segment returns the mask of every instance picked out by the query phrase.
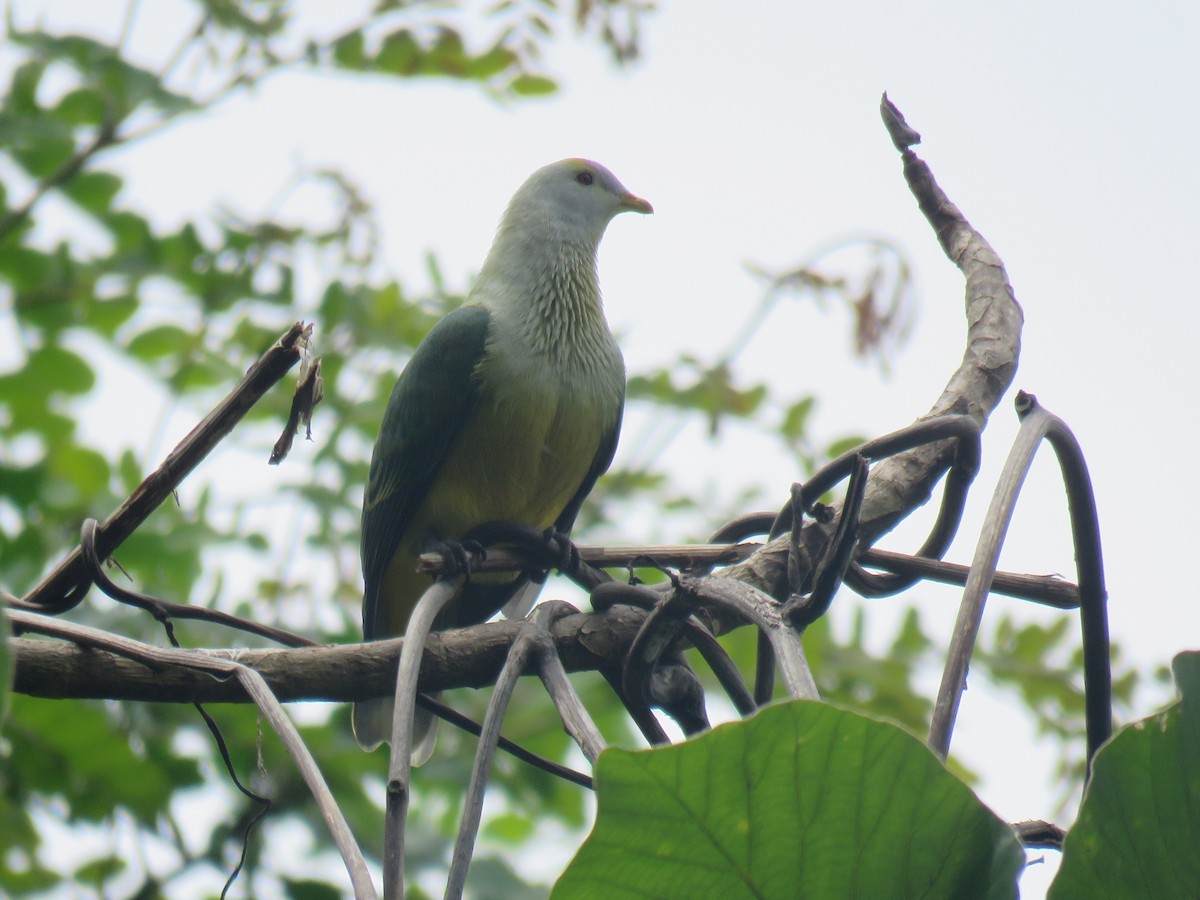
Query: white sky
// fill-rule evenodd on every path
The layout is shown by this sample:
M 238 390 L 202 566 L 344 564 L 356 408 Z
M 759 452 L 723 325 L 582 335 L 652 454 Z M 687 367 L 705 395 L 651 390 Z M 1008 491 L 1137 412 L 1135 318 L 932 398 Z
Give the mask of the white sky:
M 1186 472 L 1199 450 L 1194 349 L 1198 329 L 1195 210 L 1200 207 L 1194 89 L 1200 82 L 1200 5 L 1094 2 L 726 3 L 672 2 L 644 22 L 645 61 L 621 74 L 592 46 L 569 39 L 547 54 L 565 89 L 551 100 L 500 106 L 457 84 L 285 76 L 107 161 L 130 179 L 121 200 L 191 217 L 222 203 L 251 213 L 264 211 L 297 163 L 336 165 L 365 187 L 381 214 L 386 264 L 404 282 L 422 284 L 424 252 L 436 248 L 448 276 L 458 283 L 481 262 L 505 201 L 530 171 L 559 157 L 581 155 L 600 160 L 657 209 L 651 218 L 621 217 L 610 227 L 600 262 L 608 312 L 634 372 L 688 350 L 712 359 L 759 295 L 743 262 L 781 269 L 800 262 L 814 246 L 851 231 L 892 236 L 914 257 L 922 306 L 912 341 L 895 360 L 891 381 L 848 359 L 846 322 L 786 306 L 744 359 L 746 378 L 797 379 L 790 393 L 813 391 L 822 399 L 814 425 L 823 441 L 851 432 L 878 434 L 902 426 L 929 408 L 958 362 L 963 345 L 962 286 L 908 193 L 876 109 L 885 88 L 926 140 L 920 151 L 947 192 L 1003 257 L 1026 316 L 1022 362 L 1015 386 L 1030 390 L 1074 429 L 1088 457 L 1102 520 L 1113 634 L 1144 669 L 1200 644 L 1200 612 L 1175 568 L 1195 550 L 1192 515 L 1200 490 Z M 1003 817 L 1054 817 L 1044 803 L 1050 751 L 1006 718 L 1006 699 L 983 688 L 966 696 L 955 746 L 986 778 L 980 793 Z M 1031 480 L 1001 563 L 1010 570 L 1074 574 L 1064 501 L 1048 451 Z M 966 529 L 950 558 L 969 563 L 976 529 L 1016 428 L 1009 396 L 985 437 L 985 460 Z M 666 449 L 668 465 L 776 466 L 780 500 L 793 477 L 774 448 L 742 435 L 708 457 L 679 442 Z M 149 60 L 160 59 L 193 15 L 182 3 L 142 3 L 132 45 Z M 75 1 L 42 3 L 48 22 L 91 23 L 101 34 L 114 35 L 124 3 Z M 924 606 L 948 634 L 954 600 Z M 1039 895 L 1037 867 L 1023 882 L 1026 897 Z M 870 608 L 890 624 L 886 600 Z M 15 4 L 18 22 L 36 4 Z M 799 338 L 802 358 L 783 357 Z

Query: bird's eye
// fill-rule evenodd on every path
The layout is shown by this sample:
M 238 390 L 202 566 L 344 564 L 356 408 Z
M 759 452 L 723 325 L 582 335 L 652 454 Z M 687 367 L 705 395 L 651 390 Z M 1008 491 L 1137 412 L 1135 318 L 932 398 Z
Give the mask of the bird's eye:
M 583 186 L 589 186 L 593 184 L 594 178 L 593 173 L 586 171 L 576 174 L 576 181 Z

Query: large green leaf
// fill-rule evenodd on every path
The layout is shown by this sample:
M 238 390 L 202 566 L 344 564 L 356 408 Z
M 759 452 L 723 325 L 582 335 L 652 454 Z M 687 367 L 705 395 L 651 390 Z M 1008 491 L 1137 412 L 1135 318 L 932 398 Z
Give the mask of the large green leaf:
M 597 765 L 598 818 L 592 833 L 556 887 L 554 898 L 692 897 L 949 898 L 1013 897 L 1025 855 L 1011 828 L 988 810 L 921 742 L 895 726 L 820 703 L 796 701 L 765 709 L 747 721 L 728 724 L 685 744 L 651 751 L 606 751 Z
M 1200 897 L 1200 653 L 1192 652 L 1178 655 L 1172 666 L 1182 698 L 1162 712 L 1127 726 L 1100 750 L 1094 761 L 1093 776 L 1085 793 L 1079 817 L 1065 842 L 1062 866 L 1048 895 L 1055 900 L 1089 898 Z

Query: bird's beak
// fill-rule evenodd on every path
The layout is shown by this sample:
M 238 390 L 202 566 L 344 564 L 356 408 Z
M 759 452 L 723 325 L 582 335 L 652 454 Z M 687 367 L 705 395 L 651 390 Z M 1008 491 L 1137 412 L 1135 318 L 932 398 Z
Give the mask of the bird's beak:
M 623 211 L 632 211 L 643 214 L 652 214 L 654 211 L 652 205 L 647 201 L 631 193 L 620 194 L 620 206 Z

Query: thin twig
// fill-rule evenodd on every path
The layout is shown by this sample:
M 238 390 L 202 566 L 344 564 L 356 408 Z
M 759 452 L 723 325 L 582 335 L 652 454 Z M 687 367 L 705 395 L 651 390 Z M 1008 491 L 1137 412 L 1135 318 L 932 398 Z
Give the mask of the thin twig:
M 108 558 L 176 488 L 183 480 L 229 433 L 254 405 L 300 359 L 301 350 L 312 328 L 298 321 L 251 366 L 242 380 L 171 452 L 160 466 L 144 480 L 115 512 L 97 530 L 96 545 L 101 558 Z M 77 603 L 89 582 L 81 548 L 77 547 L 22 599 L 28 607 L 39 607 L 47 611 L 61 611 Z
M 593 547 L 578 545 L 581 558 L 592 566 L 603 568 L 624 568 L 648 559 L 667 567 L 685 569 L 705 569 L 747 560 L 764 547 L 763 543 L 743 541 L 735 544 L 665 545 Z M 1062 609 L 1073 609 L 1079 606 L 1078 590 L 1074 584 L 1057 577 L 997 572 L 993 587 L 993 592 Z M 886 571 L 961 586 L 965 583 L 969 568 L 964 565 L 872 548 L 859 553 L 858 563 Z M 489 548 L 486 559 L 473 559 L 473 572 L 522 571 L 529 564 L 527 556 L 498 548 Z M 428 574 L 439 574 L 444 564 L 442 554 L 430 552 L 419 556 L 419 570 Z M 756 526 L 775 520 L 776 512 L 765 512 L 748 516 Z

